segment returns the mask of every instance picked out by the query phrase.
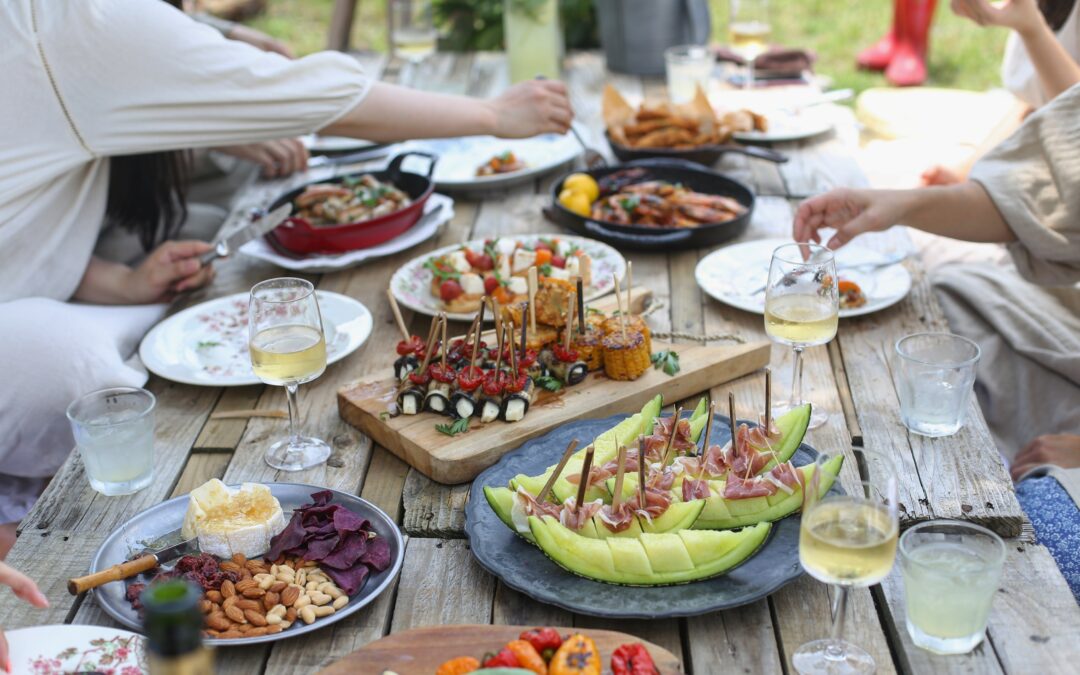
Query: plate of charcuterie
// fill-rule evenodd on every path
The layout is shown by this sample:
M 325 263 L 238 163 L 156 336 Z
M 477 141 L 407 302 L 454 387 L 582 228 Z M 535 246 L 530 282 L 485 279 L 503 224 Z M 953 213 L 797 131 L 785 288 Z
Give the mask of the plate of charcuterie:
M 762 598 L 802 575 L 798 554 L 799 518 L 803 490 L 812 485 L 820 494 L 840 492 L 835 482 L 844 458 L 838 455 L 817 465 L 817 451 L 801 442 L 810 418 L 809 404 L 773 420 L 767 427 L 740 419 L 733 438 L 729 419 L 709 412 L 704 399 L 686 416 L 659 415 L 661 402 L 658 396 L 637 414 L 572 422 L 526 443 L 475 478 L 466 509 L 466 533 L 478 562 L 509 586 L 537 600 L 580 613 L 616 618 L 663 618 L 694 615 L 739 606 Z M 643 447 L 647 462 L 637 462 Z
M 127 627 L 140 631 L 141 591 L 156 579 L 182 577 L 200 586 L 204 593 L 205 636 L 214 645 L 241 645 L 279 640 L 306 634 L 336 622 L 363 608 L 389 587 L 401 568 L 405 544 L 394 520 L 366 500 L 338 491 L 302 484 L 282 483 L 227 485 L 214 478 L 186 495 L 172 499 L 140 512 L 107 537 L 90 563 L 89 574 L 98 573 L 150 551 L 174 550 L 185 554 L 137 576 L 106 583 L 93 589 L 94 599 L 108 615 Z
M 491 296 L 502 306 L 522 302 L 528 298 L 528 269 L 535 267 L 540 280 L 548 278 L 566 282 L 580 276 L 584 283 L 584 300 L 591 301 L 614 290 L 615 279 L 623 280 L 627 264 L 623 256 L 611 246 L 588 238 L 556 234 L 534 234 L 475 240 L 442 248 L 411 260 L 395 272 L 390 283 L 391 291 L 399 304 L 421 314 L 432 316 L 445 312 L 450 320 L 470 322 L 486 297 Z

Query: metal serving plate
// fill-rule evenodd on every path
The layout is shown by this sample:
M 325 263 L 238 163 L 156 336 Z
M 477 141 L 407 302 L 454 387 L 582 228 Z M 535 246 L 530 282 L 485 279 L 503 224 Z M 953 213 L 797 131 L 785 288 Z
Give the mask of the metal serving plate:
M 248 638 L 209 640 L 208 644 L 215 646 L 245 645 L 277 641 L 313 632 L 344 619 L 369 604 L 391 585 L 401 569 L 405 546 L 399 528 L 388 515 L 366 500 L 332 489 L 333 497 L 331 503 L 340 505 L 369 520 L 375 532 L 389 541 L 392 563 L 386 570 L 369 576 L 359 591 L 351 597 L 346 607 L 309 625 L 299 621 L 289 628 L 277 634 Z M 94 573 L 126 560 L 146 548 L 160 548 L 180 541 L 179 533 L 188 505 L 188 495 L 163 502 L 136 515 L 110 534 L 95 554 L 89 572 Z M 138 615 L 125 598 L 126 582 L 111 582 L 90 592 L 105 612 L 125 626 L 140 631 L 142 627 Z M 312 502 L 311 494 L 329 488 L 293 483 L 266 483 L 288 517 L 293 510 Z
M 627 416 L 617 415 L 604 419 L 584 420 L 565 425 L 542 437 L 531 440 L 479 475 L 473 483 L 466 511 L 466 531 L 472 552 L 482 566 L 512 588 L 542 602 L 587 615 L 615 618 L 666 618 L 697 615 L 747 604 L 765 597 L 803 575 L 798 553 L 800 517 L 796 514 L 774 523 L 767 542 L 749 559 L 725 575 L 680 585 L 651 587 L 631 587 L 598 582 L 571 574 L 548 559 L 540 549 L 514 534 L 494 513 L 483 494 L 483 486 L 506 486 L 511 478 L 519 473 L 535 476 L 557 462 L 571 439 L 592 439 L 611 428 Z M 722 445 L 731 438 L 727 418 L 716 414 L 710 441 Z M 796 466 L 812 463 L 819 453 L 803 443 L 792 458 Z M 829 494 L 840 494 L 839 486 L 835 483 Z

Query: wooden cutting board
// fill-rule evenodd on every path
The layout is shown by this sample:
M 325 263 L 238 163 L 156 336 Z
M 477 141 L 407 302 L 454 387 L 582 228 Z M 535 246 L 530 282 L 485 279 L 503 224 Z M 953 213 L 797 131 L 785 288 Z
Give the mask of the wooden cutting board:
M 586 417 L 597 418 L 619 413 L 635 414 L 655 394 L 662 394 L 666 403 L 673 403 L 757 370 L 768 363 L 771 348 L 768 342 L 729 346 L 673 345 L 653 340 L 653 352 L 670 349 L 679 353 L 680 371 L 674 377 L 652 368 L 637 380 L 628 383 L 611 380 L 599 373 L 591 373 L 585 381 L 556 393 L 540 391 L 523 420 L 515 423 L 497 421 L 483 426 L 474 418 L 469 431 L 451 437 L 437 431 L 434 425 L 447 423 L 449 418 L 427 413 L 389 418 L 385 412 L 397 393 L 392 367 L 338 390 L 339 412 L 342 418 L 433 480 L 449 485 L 469 481 L 509 451 L 567 421 Z
M 414 629 L 384 637 L 367 645 L 320 671 L 318 675 L 381 675 L 387 671 L 403 675 L 433 675 L 440 664 L 458 656 L 473 656 L 479 660 L 486 652 L 495 653 L 504 645 L 533 626 L 501 626 L 464 624 L 427 627 Z M 619 645 L 630 643 L 641 643 L 645 645 L 662 675 L 677 675 L 683 673 L 679 660 L 665 649 L 630 635 L 619 632 L 587 628 L 583 633 L 594 641 L 602 656 L 603 674 L 611 673 L 610 666 L 611 654 Z M 554 627 L 564 636 L 578 631 L 567 627 Z

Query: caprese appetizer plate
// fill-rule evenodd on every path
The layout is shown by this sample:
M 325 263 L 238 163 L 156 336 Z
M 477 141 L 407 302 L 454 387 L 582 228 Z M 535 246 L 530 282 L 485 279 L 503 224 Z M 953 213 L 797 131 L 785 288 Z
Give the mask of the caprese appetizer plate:
M 627 264 L 622 255 L 609 245 L 587 238 L 557 234 L 531 234 L 471 241 L 442 248 L 411 260 L 395 272 L 390 283 L 391 291 L 399 304 L 423 315 L 434 316 L 445 311 L 450 320 L 471 322 L 484 297 L 491 295 L 503 305 L 527 299 L 527 274 L 530 267 L 536 266 L 539 275 L 568 280 L 580 275 L 585 283 L 585 301 L 591 301 L 614 290 L 614 278 L 623 279 Z

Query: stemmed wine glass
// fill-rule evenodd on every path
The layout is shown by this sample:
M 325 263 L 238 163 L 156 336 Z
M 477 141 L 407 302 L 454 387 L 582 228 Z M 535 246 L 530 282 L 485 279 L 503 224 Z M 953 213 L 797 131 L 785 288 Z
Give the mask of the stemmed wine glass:
M 766 290 L 765 311 L 765 330 L 773 341 L 792 346 L 794 352 L 791 397 L 788 403 L 774 405 L 774 415 L 779 416 L 802 404 L 802 354 L 805 347 L 827 344 L 837 333 L 839 311 L 836 267 L 833 252 L 820 245 L 791 243 L 778 247 L 773 253 Z M 812 412 L 810 428 L 816 428 L 825 422 L 828 416 L 825 411 L 815 408 Z
M 805 486 L 800 530 L 799 551 L 801 565 L 814 578 L 837 587 L 834 601 L 832 630 L 829 638 L 811 641 L 799 647 L 791 656 L 795 670 L 804 675 L 823 674 L 835 675 L 873 673 L 876 667 L 874 659 L 863 649 L 842 639 L 848 592 L 851 587 L 865 587 L 878 583 L 890 573 L 896 554 L 898 534 L 897 480 L 895 466 L 888 455 L 874 450 L 853 448 L 859 479 L 847 495 L 821 495 L 818 480 L 830 459 L 823 452 L 815 461 L 815 470 Z M 852 488 L 851 481 L 845 487 Z
M 259 283 L 251 289 L 248 309 L 249 347 L 253 371 L 265 384 L 284 386 L 287 392 L 290 430 L 289 437 L 274 444 L 266 451 L 265 460 L 271 466 L 282 471 L 299 471 L 324 463 L 331 454 L 330 446 L 320 439 L 300 435 L 297 393 L 299 385 L 314 380 L 324 372 L 326 365 L 326 346 L 321 315 L 313 285 L 308 281 L 297 278 L 276 278 Z
M 732 49 L 742 57 L 746 63 L 747 75 L 743 85 L 747 89 L 753 89 L 755 84 L 754 73 L 755 59 L 767 50 L 771 33 L 771 27 L 768 14 L 768 0 L 730 0 L 729 35 Z

